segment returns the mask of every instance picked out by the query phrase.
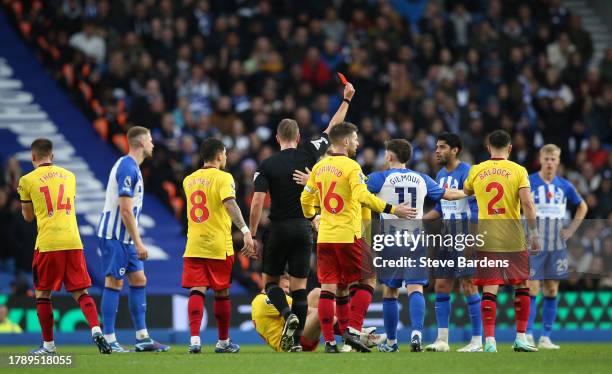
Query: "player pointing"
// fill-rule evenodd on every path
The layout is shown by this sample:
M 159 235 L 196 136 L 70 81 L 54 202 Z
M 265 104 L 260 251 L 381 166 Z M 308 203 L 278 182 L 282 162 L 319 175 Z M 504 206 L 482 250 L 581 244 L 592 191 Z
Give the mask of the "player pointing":
M 246 225 L 235 199 L 235 185 L 232 175 L 224 171 L 227 159 L 225 146 L 219 139 L 209 138 L 202 143 L 200 153 L 204 163 L 203 167 L 186 177 L 182 183 L 187 199 L 187 209 L 188 229 L 182 276 L 182 287 L 190 289 L 188 304 L 189 325 L 191 334 L 189 352 L 196 354 L 201 352 L 201 343 L 199 334 L 204 310 L 204 300 L 207 289 L 212 289 L 215 295 L 213 308 L 218 328 L 218 339 L 214 353 L 237 353 L 240 349 L 239 345 L 232 342 L 229 337 L 229 330 L 231 311 L 229 292 L 234 256 L 231 228 L 232 222 L 242 231 L 244 239 L 243 255 L 251 257 L 254 253 L 254 243 L 249 229 Z
M 315 206 L 321 205 L 321 216 L 317 246 L 317 271 L 322 290 L 318 307 L 319 318 L 325 342 L 325 353 L 338 353 L 333 330 L 335 296 L 338 284 L 350 285 L 351 295 L 348 326 L 343 334 L 344 342 L 361 352 L 371 352 L 359 339 L 364 317 L 372 298 L 375 276 L 372 266 L 371 255 L 362 239 L 362 230 L 361 203 L 377 212 L 391 213 L 404 218 L 413 218 L 416 214 L 416 210 L 404 204 L 393 206 L 385 202 L 368 192 L 365 182 L 365 177 L 358 163 L 348 157 L 355 157 L 358 144 L 357 127 L 350 123 L 344 122 L 335 126 L 330 132 L 329 136 L 332 146 L 332 154 L 315 164 L 301 196 L 301 203 L 304 216 L 311 219 L 316 215 Z
M 514 302 L 517 334 L 513 347 L 515 351 L 533 352 L 538 350 L 527 342 L 525 333 L 529 314 L 530 301 L 527 283 L 529 269 L 527 248 L 520 218 L 521 206 L 528 223 L 531 249 L 536 252 L 540 248 L 538 233 L 536 226 L 536 211 L 530 191 L 530 185 L 525 168 L 507 159 L 512 149 L 510 135 L 502 130 L 497 130 L 489 135 L 487 148 L 491 156 L 489 160 L 472 167 L 464 183 L 464 192 L 468 195 L 475 195 L 478 206 L 479 233 L 484 235 L 485 246 L 477 251 L 478 259 L 504 259 L 508 261 L 509 267 L 488 268 L 477 267 L 474 284 L 484 286 L 481 307 L 485 338 L 485 352 L 497 352 L 495 339 L 496 297 L 499 285 L 508 284 L 515 286 L 515 298 Z
M 43 344 L 40 348 L 32 350 L 32 354 L 41 355 L 56 354 L 53 332 L 54 318 L 51 300 L 51 291 L 59 291 L 63 285 L 78 303 L 89 325 L 93 339 L 102 354 L 111 354 L 111 348 L 102 334 L 98 318 L 97 308 L 94 301 L 86 290 L 92 285 L 87 269 L 75 213 L 76 179 L 74 173 L 53 164 L 52 142 L 47 139 L 37 139 L 31 144 L 33 171 L 20 178 L 18 189 L 22 206 L 22 213 L 25 220 L 30 222 L 36 218 L 37 224 L 37 235 L 33 260 L 33 275 L 35 290 L 37 314 L 43 337 Z

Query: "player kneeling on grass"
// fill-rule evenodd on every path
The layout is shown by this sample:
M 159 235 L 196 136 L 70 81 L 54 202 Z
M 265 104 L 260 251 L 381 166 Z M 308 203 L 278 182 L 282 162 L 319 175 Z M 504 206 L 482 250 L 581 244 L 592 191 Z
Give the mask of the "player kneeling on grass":
M 284 323 L 284 319 L 268 298 L 264 292 L 256 296 L 252 302 L 252 319 L 257 332 L 271 348 L 278 352 L 283 351 L 281 344 L 281 340 Z M 318 317 L 318 307 L 321 288 L 316 288 L 308 293 L 308 307 L 304 330 L 299 342 L 303 351 L 315 351 L 319 343 L 321 335 L 321 328 Z M 386 334 L 376 334 L 374 326 L 370 328 L 363 328 L 360 335 L 360 339 L 363 344 L 369 347 L 373 347 L 382 342 L 386 339 Z M 292 303 L 292 298 L 288 295 L 289 287 L 289 282 L 287 277 L 283 276 L 278 284 L 284 291 L 286 295 L 286 301 L 290 306 Z M 337 320 L 334 325 L 334 334 L 341 335 Z M 347 344 L 348 352 L 350 348 Z
M 92 285 L 87 269 L 75 213 L 76 179 L 73 173 L 63 168 L 53 165 L 52 142 L 47 139 L 37 139 L 31 144 L 33 171 L 20 178 L 18 189 L 22 206 L 22 215 L 28 223 L 37 218 L 37 236 L 33 261 L 33 276 L 35 289 L 37 314 L 43 337 L 43 345 L 30 353 L 37 355 L 56 354 L 53 333 L 54 316 L 50 297 L 53 291 L 59 291 L 63 285 L 78 303 L 90 327 L 93 340 L 102 354 L 111 354 L 111 348 L 104 337 L 99 324 L 97 308 L 94 301 L 86 290 Z
M 215 353 L 237 353 L 241 348 L 229 339 L 229 329 L 231 310 L 229 292 L 234 256 L 231 227 L 232 222 L 241 229 L 244 239 L 243 256 L 254 256 L 254 244 L 250 232 L 243 219 L 242 214 L 235 200 L 235 185 L 232 175 L 223 171 L 227 159 L 225 146 L 217 139 L 212 138 L 204 141 L 201 146 L 200 153 L 204 163 L 203 167 L 186 177 L 182 183 L 187 199 L 187 208 L 188 230 L 182 278 L 182 287 L 190 289 L 188 304 L 189 321 L 191 336 L 189 353 L 201 353 L 201 345 L 199 333 L 203 316 L 205 293 L 208 288 L 213 289 L 215 296 L 213 307 L 218 329 L 218 341 L 215 349 Z

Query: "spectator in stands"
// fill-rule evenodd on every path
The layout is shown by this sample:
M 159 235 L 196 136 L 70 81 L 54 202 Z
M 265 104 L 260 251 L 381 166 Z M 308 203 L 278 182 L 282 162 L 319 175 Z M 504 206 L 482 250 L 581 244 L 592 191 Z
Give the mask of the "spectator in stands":
M 404 136 L 416 147 L 412 167 L 432 173 L 431 151 L 433 135 L 440 131 L 460 131 L 465 147 L 462 157 L 475 163 L 489 158 L 483 141 L 489 131 L 503 127 L 512 134 L 515 145 L 512 157 L 534 171 L 533 152 L 545 141 L 561 145 L 565 174 L 577 184 L 589 206 L 589 217 L 607 217 L 612 135 L 612 48 L 606 52 L 600 64 L 595 60 L 591 35 L 559 0 L 539 2 L 491 1 L 449 2 L 443 9 L 438 2 L 422 0 L 372 1 L 348 0 L 333 2 L 306 2 L 299 6 L 288 0 L 258 2 L 194 0 L 123 2 L 62 0 L 53 10 L 43 1 L 43 11 L 33 16 L 31 41 L 40 37 L 62 52 L 57 60 L 48 52 L 41 54 L 47 66 L 59 77 L 65 69 L 74 71 L 73 83 L 62 81 L 93 121 L 101 117 L 109 121 L 109 139 L 125 133 L 132 124 L 142 124 L 153 129 L 160 151 L 144 171 L 146 188 L 168 201 L 162 183 L 172 183 L 180 190 L 183 176 L 198 165 L 197 145 L 205 138 L 218 135 L 228 146 L 228 170 L 235 175 L 239 199 L 248 198 L 251 159 L 259 162 L 274 150 L 274 125 L 283 117 L 297 118 L 304 140 L 319 132 L 329 108 L 339 101 L 335 71 L 344 72 L 361 93 L 355 97 L 347 118 L 359 124 L 363 152 L 359 156 L 368 169 L 376 169 L 385 138 Z M 92 111 L 91 100 L 81 100 L 80 83 L 92 86 L 92 93 L 101 108 Z M 95 44 L 73 43 L 80 38 L 101 41 L 109 52 L 100 54 Z M 89 75 L 83 74 L 87 58 L 98 64 Z M 7 183 L 14 183 L 22 172 L 12 168 Z M 257 269 L 257 263 L 248 263 L 247 269 Z
M 71 46 L 83 52 L 87 56 L 94 60 L 97 64 L 103 64 L 106 56 L 106 44 L 103 38 L 99 36 L 94 22 L 88 20 L 83 23 L 83 30 L 72 35 L 69 42 Z

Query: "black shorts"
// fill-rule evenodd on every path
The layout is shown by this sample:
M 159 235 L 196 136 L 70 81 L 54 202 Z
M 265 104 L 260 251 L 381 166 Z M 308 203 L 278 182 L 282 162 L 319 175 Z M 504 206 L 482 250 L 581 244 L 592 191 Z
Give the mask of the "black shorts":
M 295 219 L 288 219 L 281 221 L 272 221 L 268 232 L 263 238 L 263 273 L 272 276 L 279 276 L 283 274 L 287 265 L 289 275 L 298 278 L 307 278 L 309 273 L 310 263 L 310 257 L 313 246 L 313 241 L 311 223 L 308 219 L 301 218 Z

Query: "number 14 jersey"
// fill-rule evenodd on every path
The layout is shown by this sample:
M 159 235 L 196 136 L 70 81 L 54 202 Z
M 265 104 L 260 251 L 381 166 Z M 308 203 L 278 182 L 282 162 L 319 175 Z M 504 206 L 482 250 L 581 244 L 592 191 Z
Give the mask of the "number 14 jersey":
M 213 167 L 205 167 L 194 172 L 184 179 L 183 185 L 187 201 L 187 212 L 188 228 L 186 249 L 183 257 L 194 257 L 214 259 L 223 259 L 234 254 L 232 242 L 231 227 L 232 223 L 223 203 L 230 199 L 235 199 L 235 184 L 232 176 L 228 173 Z
M 73 173 L 56 165 L 48 164 L 42 164 L 34 170 L 20 178 L 18 190 L 22 204 L 32 203 L 37 223 L 37 236 L 35 248 L 42 252 L 79 249 L 83 248 L 78 228 L 75 211 L 76 179 Z

